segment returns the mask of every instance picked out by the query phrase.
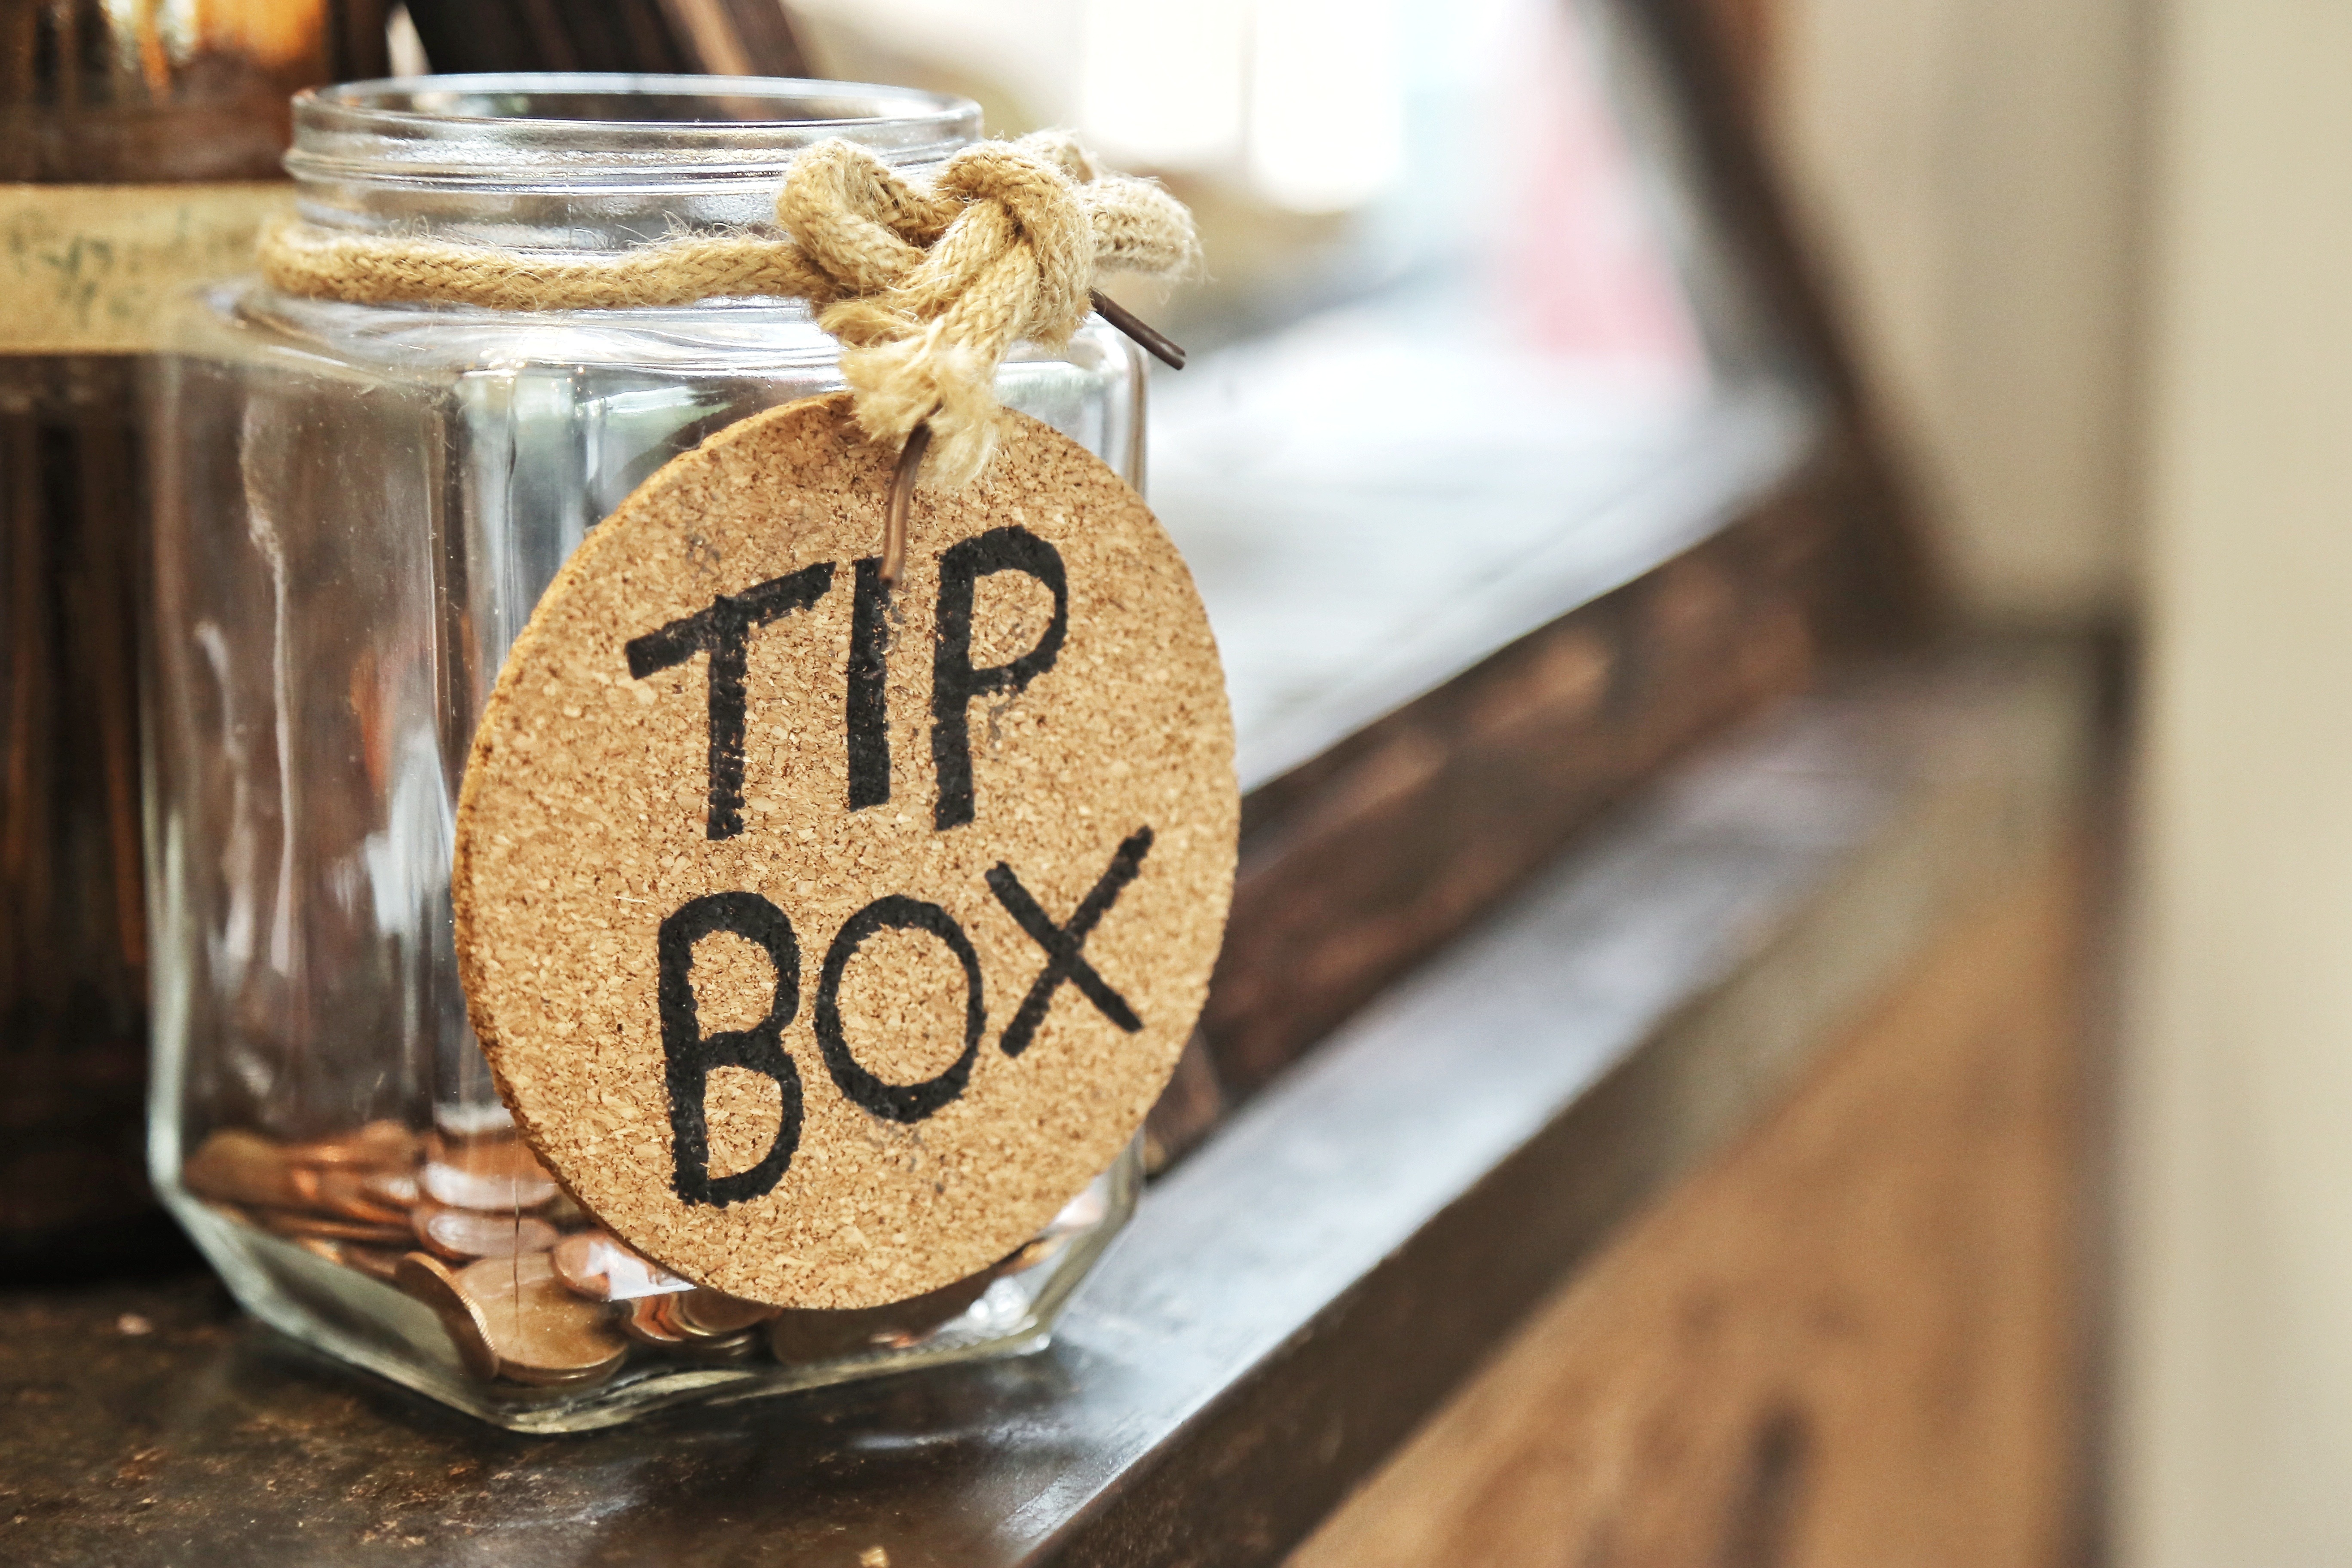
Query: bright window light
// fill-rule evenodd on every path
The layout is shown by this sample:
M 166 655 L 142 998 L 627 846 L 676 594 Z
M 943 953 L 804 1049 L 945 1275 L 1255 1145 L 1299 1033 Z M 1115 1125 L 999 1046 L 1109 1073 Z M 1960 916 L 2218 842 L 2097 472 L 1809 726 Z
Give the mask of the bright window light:
M 1200 170 L 1233 161 L 1241 152 L 1244 111 L 1243 80 L 1250 19 L 1248 0 L 1087 0 L 1082 17 L 1078 110 L 1079 130 L 1109 159 L 1168 170 Z
M 1265 198 L 1302 213 L 1341 211 L 1361 205 L 1382 193 L 1400 174 L 1402 159 L 1403 108 L 1395 0 L 1256 0 L 1246 166 L 1253 184 Z

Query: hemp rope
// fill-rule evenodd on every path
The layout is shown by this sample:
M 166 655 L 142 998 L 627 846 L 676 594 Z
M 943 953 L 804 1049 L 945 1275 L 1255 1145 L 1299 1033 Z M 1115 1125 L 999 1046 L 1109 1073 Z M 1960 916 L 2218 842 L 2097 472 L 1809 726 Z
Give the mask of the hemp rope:
M 458 303 L 511 311 L 674 306 L 718 297 L 800 298 L 817 309 L 816 322 L 844 343 L 842 364 L 860 427 L 871 440 L 903 442 L 928 421 L 931 432 L 929 478 L 949 489 L 962 486 L 987 467 L 1002 420 L 992 385 L 999 363 L 1016 341 L 1061 349 L 1086 320 L 1096 274 L 1111 270 L 1174 277 L 1194 266 L 1199 252 L 1189 212 L 1156 184 L 1104 172 L 1067 132 L 1046 132 L 961 150 L 928 190 L 906 181 L 869 150 L 839 139 L 814 143 L 791 162 L 775 205 L 779 236 L 748 232 L 687 235 L 607 257 L 561 258 L 418 238 L 330 234 L 293 220 L 265 233 L 258 255 L 265 281 L 284 293 L 356 303 Z

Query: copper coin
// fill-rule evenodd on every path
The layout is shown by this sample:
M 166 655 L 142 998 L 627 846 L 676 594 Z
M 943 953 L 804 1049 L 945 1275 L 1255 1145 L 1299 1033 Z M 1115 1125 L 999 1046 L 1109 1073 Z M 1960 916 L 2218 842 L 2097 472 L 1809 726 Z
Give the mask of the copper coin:
M 553 1199 L 559 1189 L 523 1142 L 511 1134 L 461 1142 L 436 1136 L 419 1178 L 425 1195 L 446 1205 L 487 1211 L 530 1209 Z
M 608 1249 L 617 1245 L 601 1232 L 586 1231 L 563 1237 L 551 1251 L 551 1262 L 556 1273 L 568 1288 L 587 1300 L 612 1300 L 609 1275 Z
M 485 1258 L 460 1270 L 456 1280 L 481 1320 L 502 1375 L 515 1381 L 543 1385 L 566 1385 L 599 1380 L 617 1370 L 625 1359 L 628 1345 L 602 1308 L 570 1292 L 556 1277 L 544 1252 L 507 1258 Z
M 589 1230 L 566 1237 L 553 1247 L 552 1260 L 556 1272 L 567 1286 L 589 1300 L 622 1300 L 694 1289 L 691 1283 L 659 1268 L 603 1230 Z
M 667 1320 L 689 1338 L 712 1340 L 740 1333 L 766 1321 L 776 1315 L 780 1309 L 739 1299 L 706 1287 L 664 1299 Z
M 319 1189 L 319 1173 L 316 1167 L 289 1163 L 286 1172 L 286 1184 L 296 1205 L 304 1209 L 322 1210 L 327 1206 L 320 1198 Z
M 629 1338 L 701 1363 L 730 1363 L 746 1359 L 756 1352 L 761 1338 L 753 1328 L 713 1336 L 680 1323 L 679 1306 L 687 1298 L 684 1293 L 642 1298 L 627 1303 L 617 1322 Z
M 541 1388 L 583 1387 L 603 1382 L 617 1372 L 626 1360 L 625 1352 L 622 1357 L 572 1371 L 530 1370 L 502 1364 L 501 1376 L 512 1381 Z
M 407 1215 L 415 1238 L 438 1256 L 454 1262 L 504 1258 L 545 1251 L 558 1241 L 558 1234 L 541 1219 L 523 1215 L 498 1215 L 423 1202 Z
M 299 1237 L 295 1244 L 302 1249 L 331 1263 L 341 1265 L 346 1262 L 343 1244 L 331 1240 L 317 1237 Z
M 769 1322 L 768 1336 L 771 1350 L 781 1362 L 799 1363 L 868 1352 L 883 1348 L 900 1348 L 961 1314 L 981 1297 L 998 1276 L 997 1268 L 991 1268 L 910 1300 L 877 1308 L 839 1310 L 785 1310 Z
M 415 1173 L 412 1169 L 369 1172 L 362 1177 L 363 1191 L 370 1199 L 404 1211 L 413 1207 L 422 1200 L 422 1191 Z
M 668 1319 L 663 1309 L 667 1297 L 648 1296 L 628 1301 L 617 1319 L 618 1327 L 629 1338 L 646 1344 L 667 1347 L 683 1344 L 688 1339 Z
M 409 1205 L 388 1203 L 374 1195 L 369 1177 L 357 1170 L 331 1168 L 319 1172 L 313 1184 L 317 1205 L 342 1217 L 382 1225 L 401 1226 L 409 1223 Z
M 404 1167 L 415 1163 L 419 1149 L 419 1137 L 401 1122 L 383 1118 L 340 1133 L 289 1146 L 288 1155 L 296 1162 L 315 1166 L 369 1170 Z
M 182 1178 L 190 1190 L 205 1197 L 232 1204 L 298 1207 L 301 1201 L 294 1189 L 291 1166 L 280 1144 L 260 1134 L 243 1129 L 226 1129 L 210 1134 L 183 1166 Z
M 747 1360 L 756 1354 L 761 1343 L 761 1337 L 756 1330 L 747 1330 L 734 1334 L 709 1339 L 688 1339 L 670 1348 L 672 1352 L 695 1362 L 709 1363 L 728 1363 Z
M 289 1237 L 313 1237 L 404 1247 L 413 1242 L 407 1226 L 395 1225 L 377 1225 L 300 1210 L 265 1210 L 257 1215 L 262 1227 L 275 1234 Z
M 499 1363 L 476 1301 L 460 1284 L 458 1276 L 439 1259 L 425 1253 L 407 1253 L 394 1269 L 394 1284 L 429 1307 L 442 1322 L 467 1369 L 485 1381 L 497 1376 Z
M 347 1266 L 371 1278 L 388 1282 L 394 1282 L 404 1254 L 397 1250 L 352 1243 L 340 1243 L 339 1247 L 341 1261 Z

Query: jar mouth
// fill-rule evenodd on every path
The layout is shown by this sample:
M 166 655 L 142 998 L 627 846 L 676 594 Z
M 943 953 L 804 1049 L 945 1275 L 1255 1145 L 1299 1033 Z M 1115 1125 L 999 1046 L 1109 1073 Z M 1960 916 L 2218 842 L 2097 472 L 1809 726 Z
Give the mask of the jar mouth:
M 383 79 L 310 89 L 294 98 L 295 141 L 285 164 L 297 182 L 298 211 L 310 225 L 344 233 L 429 235 L 458 243 L 536 251 L 612 253 L 688 230 L 772 226 L 776 194 L 792 158 L 817 142 L 838 137 L 866 146 L 887 163 L 919 176 L 981 137 L 981 109 L 964 99 L 888 86 L 782 79 L 667 75 L 502 73 Z
M 933 163 L 981 135 L 981 110 L 967 99 L 890 86 L 789 79 L 601 73 L 496 73 L 372 80 L 307 89 L 293 99 L 295 141 L 285 164 L 298 181 L 421 185 L 481 181 L 545 189 L 614 181 L 773 176 L 801 148 L 836 136 L 869 147 L 893 164 Z

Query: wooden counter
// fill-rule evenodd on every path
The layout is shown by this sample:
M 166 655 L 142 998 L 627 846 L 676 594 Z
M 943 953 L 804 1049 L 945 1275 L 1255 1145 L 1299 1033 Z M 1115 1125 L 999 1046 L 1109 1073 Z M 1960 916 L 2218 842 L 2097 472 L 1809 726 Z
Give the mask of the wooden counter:
M 236 1317 L 208 1281 L 0 1299 L 0 1561 L 63 1565 L 784 1563 L 972 1568 L 1026 1563 L 1571 1564 L 2043 1564 L 2067 1521 L 2077 1420 L 2075 1216 L 2082 819 L 2091 722 L 2081 660 L 2047 653 L 1963 657 L 1852 679 L 1785 706 L 1641 793 L 1514 899 L 1351 1018 L 1159 1183 L 1042 1354 L 554 1439 L 501 1434 L 331 1365 Z

